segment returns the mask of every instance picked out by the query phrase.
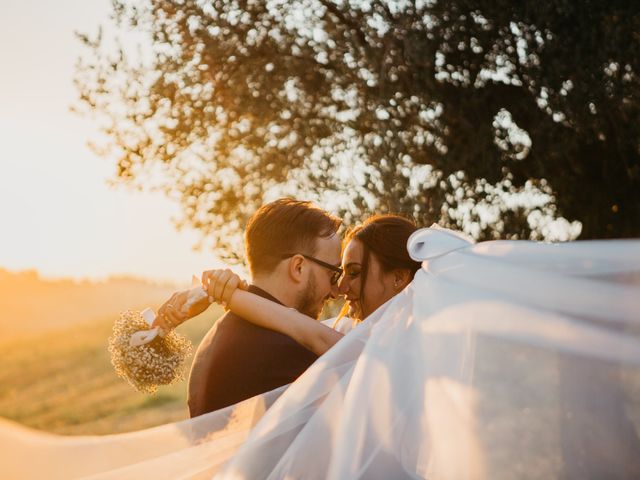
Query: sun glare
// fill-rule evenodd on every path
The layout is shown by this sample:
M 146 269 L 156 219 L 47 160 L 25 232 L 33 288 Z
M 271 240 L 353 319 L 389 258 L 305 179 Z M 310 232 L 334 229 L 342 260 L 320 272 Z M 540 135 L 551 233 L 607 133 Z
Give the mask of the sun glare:
M 199 239 L 194 232 L 177 233 L 171 219 L 178 214 L 178 207 L 160 194 L 117 190 L 107 185 L 115 168 L 113 163 L 92 153 L 86 143 L 96 135 L 95 126 L 87 119 L 71 112 L 70 107 L 76 100 L 72 81 L 75 63 L 81 47 L 73 31 L 94 31 L 107 16 L 110 2 L 106 0 L 47 3 L 31 1 L 9 3 L 0 21 L 0 43 L 3 54 L 3 74 L 0 78 L 0 127 L 3 149 L 0 183 L 0 216 L 3 220 L 0 267 L 12 270 L 37 269 L 43 276 L 99 279 L 119 274 L 188 283 L 192 275 L 218 264 L 211 252 L 195 252 L 191 249 Z

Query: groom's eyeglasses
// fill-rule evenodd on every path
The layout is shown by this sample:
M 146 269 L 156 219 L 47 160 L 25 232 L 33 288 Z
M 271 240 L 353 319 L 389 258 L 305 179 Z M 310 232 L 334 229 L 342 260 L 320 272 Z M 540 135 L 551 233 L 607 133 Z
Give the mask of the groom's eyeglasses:
M 305 254 L 299 253 L 303 257 L 333 272 L 330 281 L 331 285 L 335 285 L 339 280 L 343 274 L 342 268 L 335 266 L 311 256 Z M 286 254 L 282 254 L 281 258 L 283 259 L 290 258 L 298 253 L 288 253 Z

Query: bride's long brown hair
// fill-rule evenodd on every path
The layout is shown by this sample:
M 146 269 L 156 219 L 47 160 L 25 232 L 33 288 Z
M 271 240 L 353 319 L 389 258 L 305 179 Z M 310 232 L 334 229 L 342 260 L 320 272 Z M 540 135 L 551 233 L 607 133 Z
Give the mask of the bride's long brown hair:
M 343 241 L 343 250 L 351 240 L 359 240 L 363 246 L 363 254 L 361 266 L 360 304 L 363 305 L 364 289 L 367 278 L 370 255 L 374 255 L 379 262 L 383 271 L 387 272 L 397 269 L 406 269 L 410 271 L 412 280 L 422 263 L 412 260 L 406 247 L 409 236 L 418 229 L 414 221 L 399 215 L 391 214 L 383 215 L 375 215 L 368 218 L 360 225 L 353 228 L 348 231 Z M 345 316 L 348 310 L 348 305 L 346 302 L 334 324 L 334 328 L 341 318 Z M 359 322 L 354 319 L 354 324 Z

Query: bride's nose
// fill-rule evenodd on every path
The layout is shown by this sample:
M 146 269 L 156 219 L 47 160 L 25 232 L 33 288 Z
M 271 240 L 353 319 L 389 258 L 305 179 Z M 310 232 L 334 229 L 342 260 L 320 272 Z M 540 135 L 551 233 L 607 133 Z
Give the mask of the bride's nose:
M 338 289 L 338 293 L 343 295 L 347 293 L 349 290 L 349 283 L 346 275 L 343 275 L 340 279 L 337 284 Z

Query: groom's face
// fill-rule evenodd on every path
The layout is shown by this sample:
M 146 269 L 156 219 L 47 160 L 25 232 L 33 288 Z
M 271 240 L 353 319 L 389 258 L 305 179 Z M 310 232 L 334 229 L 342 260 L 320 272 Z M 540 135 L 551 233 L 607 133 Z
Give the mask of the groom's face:
M 318 318 L 326 301 L 331 298 L 336 298 L 337 294 L 337 285 L 331 285 L 332 271 L 312 261 L 307 260 L 309 269 L 309 275 L 306 284 L 301 293 L 298 303 L 297 310 L 305 314 L 314 318 Z M 318 238 L 316 245 L 316 250 L 313 256 L 319 260 L 332 265 L 340 266 L 341 260 L 341 243 L 338 234 L 328 238 Z

